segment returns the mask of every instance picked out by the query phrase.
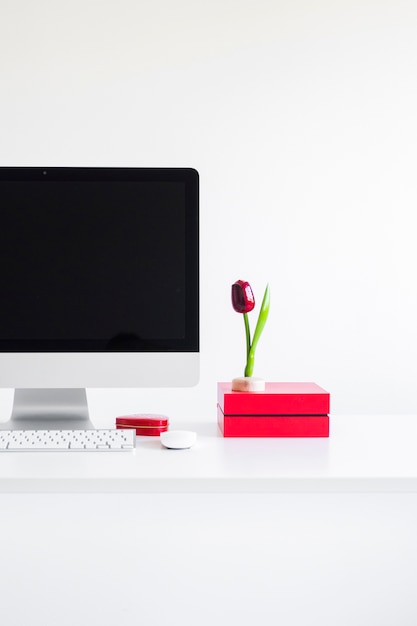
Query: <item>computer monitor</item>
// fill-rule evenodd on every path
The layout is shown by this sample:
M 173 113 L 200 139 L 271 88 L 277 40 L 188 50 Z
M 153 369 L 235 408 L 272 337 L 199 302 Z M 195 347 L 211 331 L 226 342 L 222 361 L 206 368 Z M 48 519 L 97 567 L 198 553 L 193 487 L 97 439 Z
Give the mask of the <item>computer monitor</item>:
M 16 389 L 11 420 L 2 423 L 2 428 L 90 428 L 85 389 L 97 387 L 174 387 L 195 385 L 199 377 L 199 180 L 196 170 L 189 168 L 155 168 L 1 167 L 0 177 L 0 387 Z

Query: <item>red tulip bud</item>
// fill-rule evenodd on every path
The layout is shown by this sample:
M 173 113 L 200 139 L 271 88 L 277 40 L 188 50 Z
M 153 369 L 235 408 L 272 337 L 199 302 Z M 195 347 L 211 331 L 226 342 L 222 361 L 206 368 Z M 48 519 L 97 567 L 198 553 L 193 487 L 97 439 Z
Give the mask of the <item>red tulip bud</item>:
M 253 310 L 255 306 L 255 300 L 253 292 L 251 287 L 249 283 L 245 281 L 237 280 L 232 286 L 232 304 L 235 311 L 239 313 L 247 313 Z

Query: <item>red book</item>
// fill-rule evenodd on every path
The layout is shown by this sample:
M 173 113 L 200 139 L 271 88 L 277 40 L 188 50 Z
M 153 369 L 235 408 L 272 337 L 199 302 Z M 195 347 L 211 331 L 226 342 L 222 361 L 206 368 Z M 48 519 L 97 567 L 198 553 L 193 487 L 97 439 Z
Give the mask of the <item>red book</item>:
M 218 404 L 224 415 L 255 415 L 259 416 L 276 415 L 295 415 L 328 415 L 330 408 L 330 394 L 313 382 L 272 382 L 267 384 L 264 392 L 242 392 L 232 391 L 230 383 L 218 383 Z
M 218 425 L 224 437 L 325 437 L 329 436 L 329 415 L 286 415 L 272 416 L 258 415 L 254 416 L 242 415 L 224 415 L 218 405 Z

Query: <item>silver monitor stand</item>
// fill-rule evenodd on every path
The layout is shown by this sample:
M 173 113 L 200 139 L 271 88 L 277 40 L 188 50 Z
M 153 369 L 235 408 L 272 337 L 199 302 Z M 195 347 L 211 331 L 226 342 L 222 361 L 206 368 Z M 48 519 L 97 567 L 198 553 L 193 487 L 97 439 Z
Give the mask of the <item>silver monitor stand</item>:
M 67 430 L 82 429 L 95 429 L 89 417 L 87 402 L 86 390 L 81 388 L 55 389 L 20 389 L 15 390 L 13 409 L 10 420 L 0 425 L 0 429 L 36 429 L 52 429 Z

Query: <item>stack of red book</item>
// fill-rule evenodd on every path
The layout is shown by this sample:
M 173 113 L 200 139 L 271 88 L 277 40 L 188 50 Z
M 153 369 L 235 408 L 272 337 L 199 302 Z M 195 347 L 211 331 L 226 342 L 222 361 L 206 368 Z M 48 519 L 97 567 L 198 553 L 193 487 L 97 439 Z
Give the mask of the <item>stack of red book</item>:
M 231 383 L 218 383 L 218 426 L 225 437 L 329 437 L 329 429 L 330 394 L 314 383 L 288 382 L 278 382 L 274 383 L 266 383 L 264 392 L 246 392 L 232 391 Z

